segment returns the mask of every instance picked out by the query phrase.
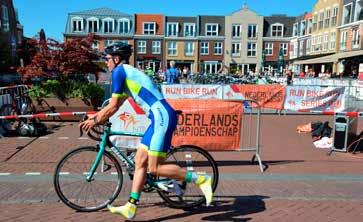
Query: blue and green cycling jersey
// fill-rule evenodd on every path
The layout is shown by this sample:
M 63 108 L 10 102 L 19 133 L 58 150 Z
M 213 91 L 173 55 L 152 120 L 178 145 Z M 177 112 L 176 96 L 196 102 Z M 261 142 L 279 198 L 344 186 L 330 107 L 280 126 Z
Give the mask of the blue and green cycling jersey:
M 147 113 L 151 123 L 145 133 L 141 141 L 144 148 L 148 150 L 149 155 L 160 156 L 164 157 L 169 150 L 171 144 L 172 134 L 175 129 L 177 123 L 176 114 L 172 107 L 168 104 L 161 93 L 152 81 L 149 76 L 130 65 L 123 64 L 114 68 L 112 72 L 112 97 L 117 97 L 128 96 L 132 97 L 137 104 Z

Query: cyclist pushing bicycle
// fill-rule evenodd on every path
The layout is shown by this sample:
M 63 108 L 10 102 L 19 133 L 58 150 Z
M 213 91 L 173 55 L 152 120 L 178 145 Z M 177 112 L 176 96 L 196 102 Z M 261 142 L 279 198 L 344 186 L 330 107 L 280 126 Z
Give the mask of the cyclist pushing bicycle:
M 176 112 L 167 102 L 149 77 L 145 74 L 132 66 L 128 64 L 132 51 L 131 46 L 121 42 L 106 47 L 105 52 L 106 54 L 105 61 L 109 70 L 112 71 L 112 97 L 109 104 L 96 114 L 79 125 L 80 128 L 88 131 L 98 124 L 107 121 L 119 108 L 126 100 L 128 96 L 132 97 L 143 109 L 147 113 L 151 122 L 142 139 L 137 151 L 135 158 L 135 169 L 131 193 L 128 202 L 124 205 L 119 207 L 107 206 L 111 213 L 122 214 L 126 219 L 131 219 L 135 217 L 137 209 L 137 205 L 140 199 L 140 195 L 145 183 L 147 173 L 157 177 L 164 177 L 196 184 L 202 191 L 205 197 L 207 207 L 211 203 L 213 195 L 212 186 L 212 179 L 209 175 L 201 174 L 184 169 L 177 165 L 171 164 L 161 164 L 170 148 L 172 136 L 177 124 L 177 116 Z

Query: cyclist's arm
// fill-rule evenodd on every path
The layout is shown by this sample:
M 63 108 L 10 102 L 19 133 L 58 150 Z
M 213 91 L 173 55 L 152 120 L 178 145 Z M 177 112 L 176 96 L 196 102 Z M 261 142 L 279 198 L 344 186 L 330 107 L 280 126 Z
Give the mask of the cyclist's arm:
M 126 101 L 127 97 L 126 95 L 122 96 L 112 96 L 112 97 L 109 104 L 96 114 L 93 118 L 97 118 L 95 120 L 96 123 L 102 123 L 109 119 L 113 114 L 117 112 L 120 106 Z

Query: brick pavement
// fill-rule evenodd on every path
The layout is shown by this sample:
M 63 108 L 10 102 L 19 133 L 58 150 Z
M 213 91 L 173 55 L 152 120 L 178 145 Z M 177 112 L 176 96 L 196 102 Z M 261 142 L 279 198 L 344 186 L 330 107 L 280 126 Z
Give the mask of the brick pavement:
M 326 156 L 326 150 L 320 150 L 313 147 L 311 137 L 307 134 L 300 135 L 295 133 L 296 126 L 311 121 L 331 121 L 331 117 L 306 116 L 302 117 L 290 116 L 264 116 L 262 124 L 262 159 L 269 164 L 269 168 L 264 174 L 260 174 L 257 165 L 250 165 L 251 153 L 237 152 L 213 152 L 212 154 L 218 161 L 220 172 L 222 176 L 216 195 L 215 206 L 210 208 L 201 208 L 190 211 L 185 211 L 169 208 L 163 205 L 160 198 L 155 194 L 142 194 L 143 201 L 135 221 L 361 221 L 363 217 L 363 175 L 361 171 L 363 167 L 362 155 L 355 156 L 344 153 L 335 153 L 331 156 Z M 112 215 L 105 211 L 90 213 L 77 213 L 60 203 L 54 192 L 50 178 L 56 163 L 69 149 L 84 145 L 94 145 L 93 141 L 83 138 L 78 138 L 79 132 L 76 127 L 77 123 L 64 123 L 45 138 L 6 138 L 0 139 L 0 173 L 12 173 L 8 175 L 0 175 L 0 221 L 119 221 L 121 217 Z M 126 182 L 123 190 L 117 203 L 123 203 L 130 189 L 130 182 Z M 41 176 L 23 176 L 27 172 L 40 172 Z M 362 123 L 358 128 L 362 130 Z

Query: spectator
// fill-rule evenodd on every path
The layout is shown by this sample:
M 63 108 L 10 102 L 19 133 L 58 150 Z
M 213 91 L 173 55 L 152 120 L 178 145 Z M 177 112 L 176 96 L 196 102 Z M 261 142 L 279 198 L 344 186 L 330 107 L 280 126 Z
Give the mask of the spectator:
M 166 72 L 167 85 L 168 84 L 174 84 L 179 82 L 179 79 L 178 81 L 180 74 L 180 72 L 175 67 L 175 62 L 173 61 L 170 62 L 170 67 Z
M 286 75 L 287 80 L 286 78 L 287 85 L 292 85 L 292 80 L 293 74 L 291 70 L 289 70 Z
M 300 78 L 305 78 L 305 74 L 306 75 L 304 71 L 301 71 L 299 75 Z

